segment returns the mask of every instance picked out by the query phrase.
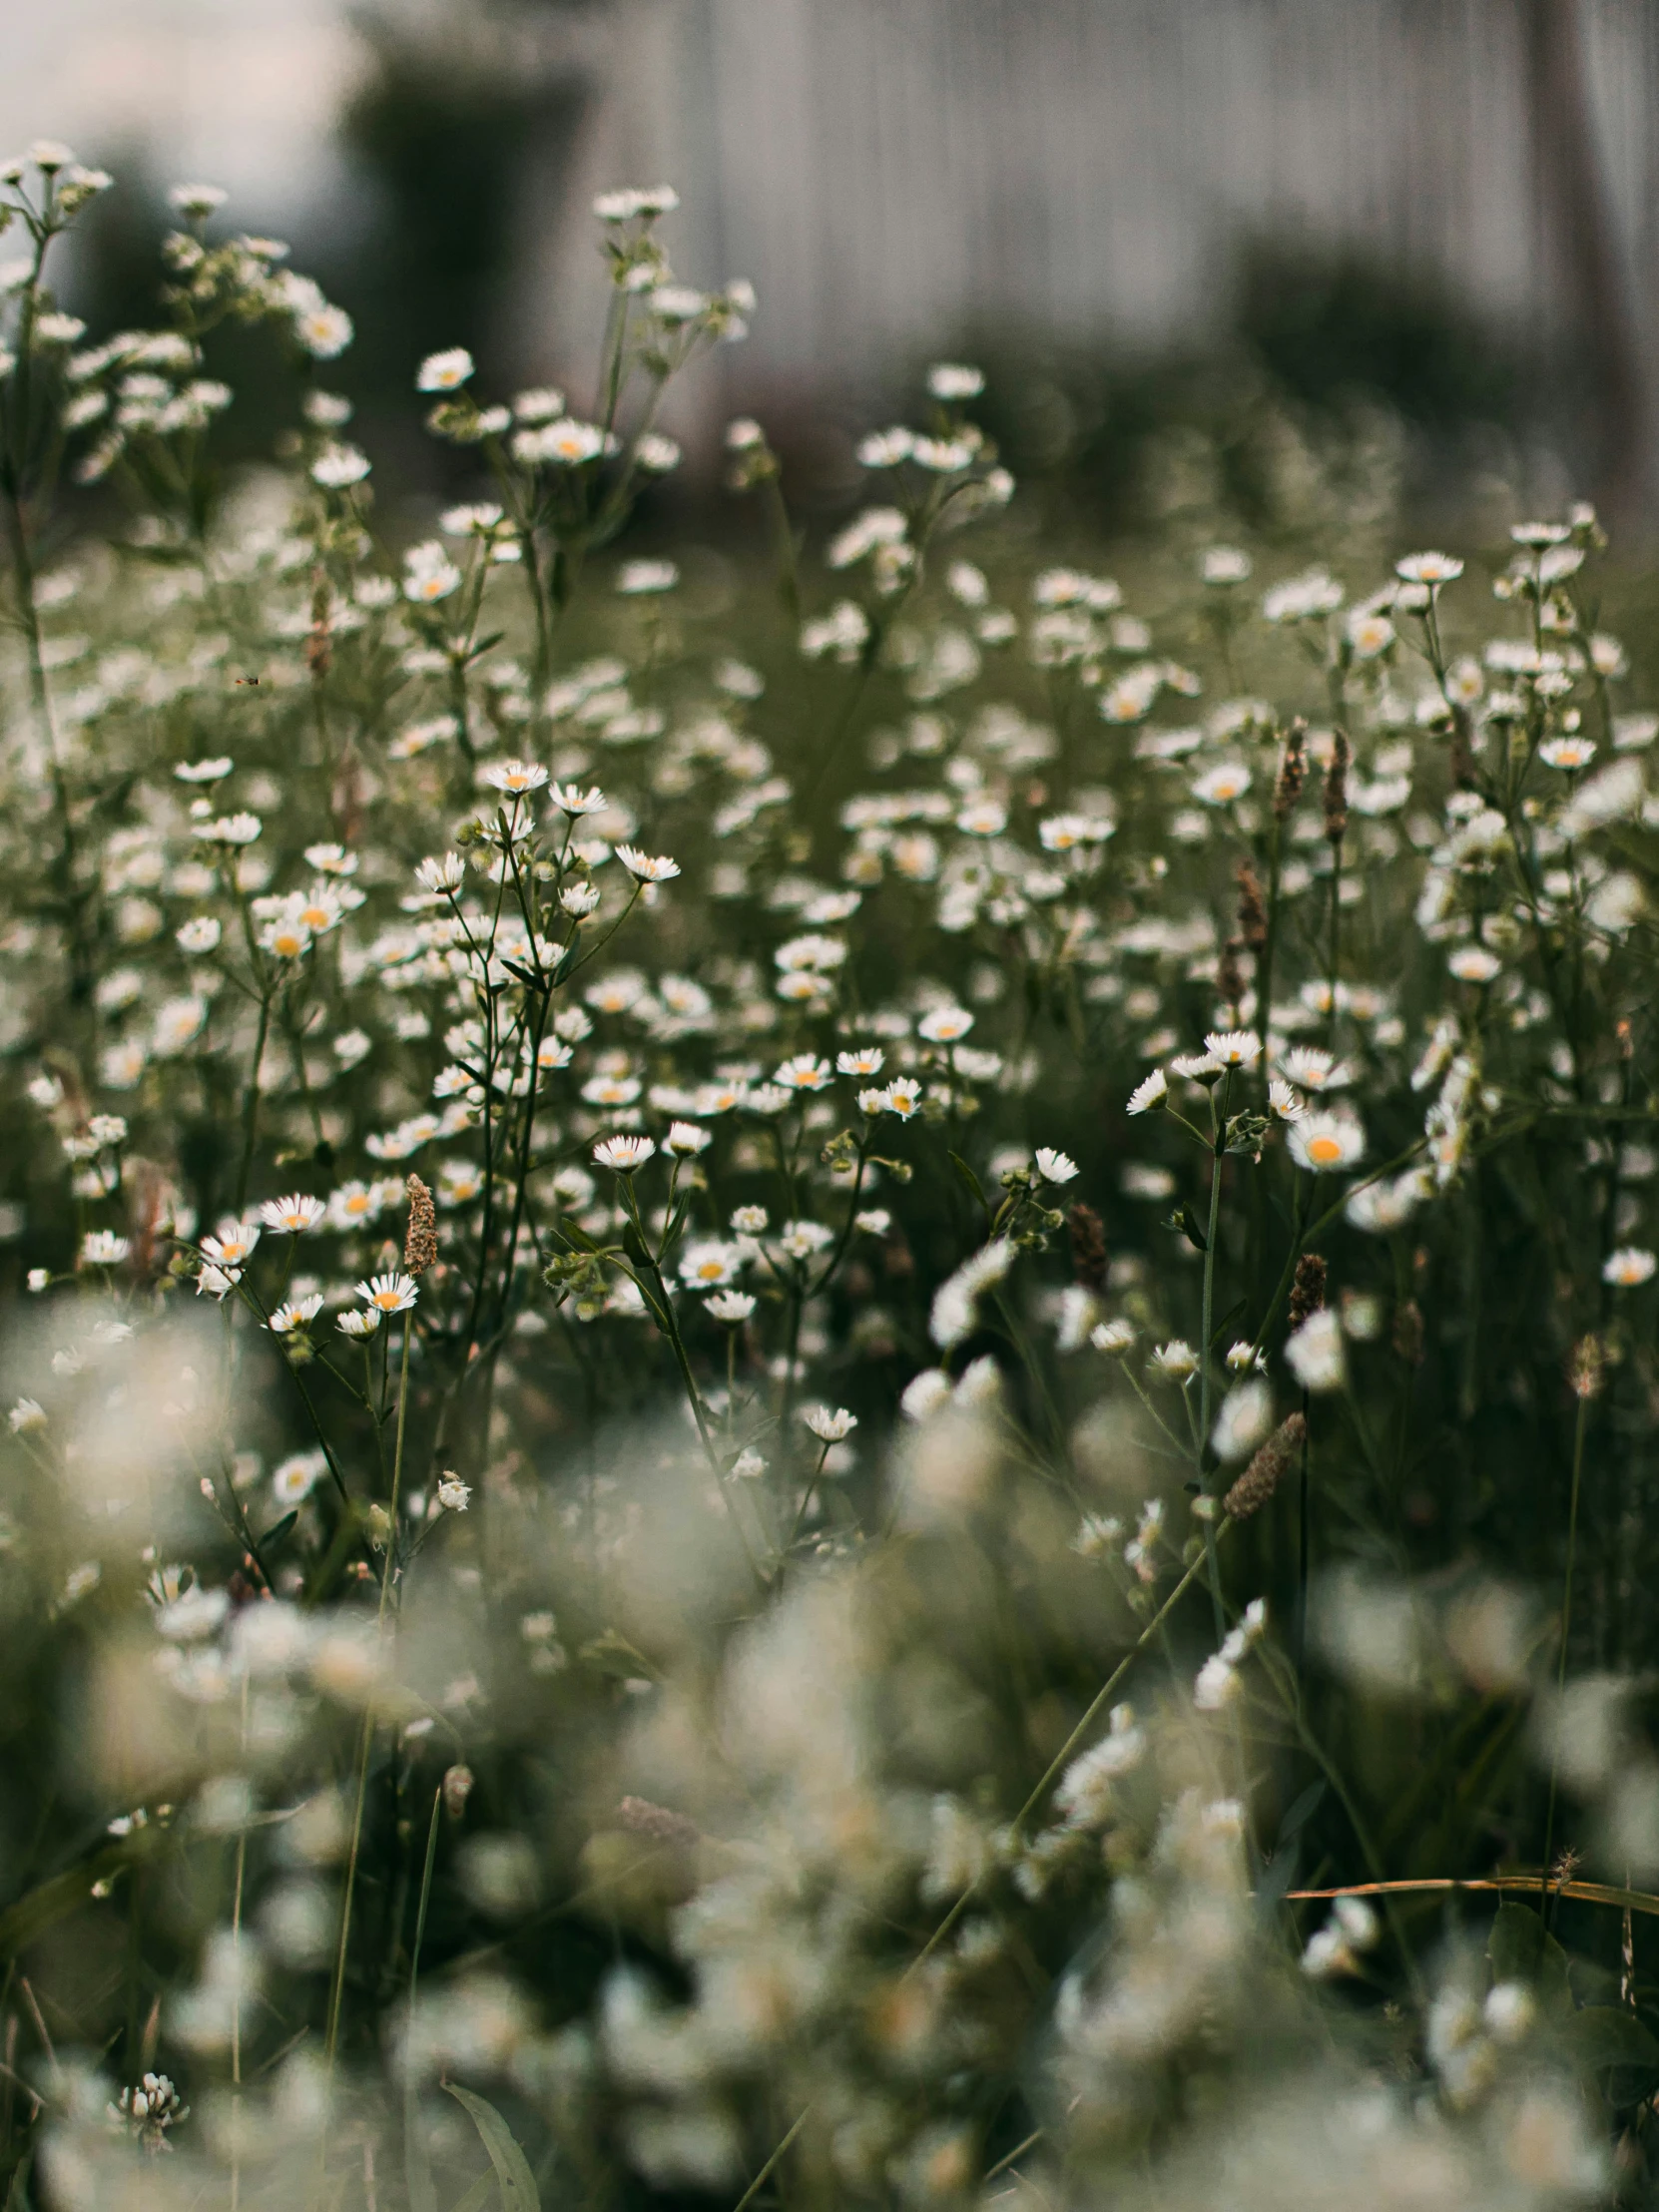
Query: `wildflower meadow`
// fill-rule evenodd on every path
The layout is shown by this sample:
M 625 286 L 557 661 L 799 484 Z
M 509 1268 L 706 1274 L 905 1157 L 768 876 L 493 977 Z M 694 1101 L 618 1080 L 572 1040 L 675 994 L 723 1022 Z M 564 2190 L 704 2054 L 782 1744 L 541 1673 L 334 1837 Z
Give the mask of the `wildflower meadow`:
M 671 269 L 672 191 L 615 191 L 593 211 L 605 337 L 588 387 L 505 391 L 460 347 L 411 363 L 411 399 L 465 500 L 422 517 L 360 447 L 332 378 L 351 319 L 204 185 L 176 189 L 152 328 L 90 331 L 53 292 L 64 237 L 112 181 L 46 141 L 8 166 L 0 439 L 4 558 L 0 1271 L 0 2197 L 6 2207 L 435 2212 L 628 2207 L 1527 2207 L 1655 2201 L 1659 1914 L 1656 985 L 1655 598 L 1583 504 L 1511 514 L 1442 551 L 1334 477 L 1297 529 L 1251 533 L 1193 500 L 1114 563 L 1028 506 L 984 429 L 980 370 L 935 363 L 901 421 L 860 433 L 861 502 L 804 522 L 763 421 L 683 457 L 659 404 L 766 310 L 746 282 Z M 287 427 L 263 466 L 225 465 L 215 332 L 243 324 L 290 377 Z M 708 482 L 732 552 L 675 542 L 674 471 Z

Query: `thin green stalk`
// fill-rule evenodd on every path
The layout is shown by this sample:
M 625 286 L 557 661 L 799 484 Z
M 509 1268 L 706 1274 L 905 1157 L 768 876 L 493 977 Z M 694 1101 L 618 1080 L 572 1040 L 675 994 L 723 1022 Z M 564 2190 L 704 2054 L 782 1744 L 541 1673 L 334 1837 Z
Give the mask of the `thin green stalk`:
M 410 2212 L 436 2212 L 436 2199 L 425 2143 L 419 2128 L 418 2104 L 412 2067 L 406 2061 L 404 2101 L 405 2176 Z M 442 1799 L 441 1784 L 434 1793 L 410 1963 L 408 1995 L 408 2018 L 412 2025 L 417 1992 L 419 1963 L 434 1869 Z
M 236 1189 L 235 1210 L 239 1220 L 245 1207 L 257 1137 L 261 1070 L 271 1022 L 272 994 L 268 992 L 261 997 L 259 1022 L 253 1061 L 245 1098 L 243 1122 L 243 1144 Z
M 360 1848 L 367 1779 L 374 1724 L 373 1690 L 365 1706 L 358 1747 L 356 1789 L 339 1930 L 328 2010 L 324 2054 L 327 2077 L 331 2081 L 336 2052 L 351 1921 L 355 1876 Z M 412 1309 L 405 1309 L 388 1526 L 376 1618 L 377 1630 L 383 1630 L 397 1547 L 397 1511 L 405 1438 Z
M 1561 1607 L 1555 1708 L 1543 1859 L 1543 1881 L 1547 1885 L 1553 1852 L 1560 1758 L 1561 1711 L 1567 1667 L 1579 1505 L 1586 1430 L 1591 1391 L 1587 1388 L 1580 1391 L 1576 1413 L 1570 1487 L 1567 1550 Z
M 1198 1472 L 1201 1490 L 1204 1482 L 1204 1463 L 1210 1431 L 1211 1391 L 1211 1341 L 1214 1323 L 1214 1286 L 1225 1142 L 1227 1092 L 1231 1084 L 1231 1075 L 1223 1078 L 1223 1098 L 1218 1109 L 1215 1090 L 1211 1091 L 1212 1137 L 1212 1176 L 1203 1273 L 1200 1361 L 1200 1399 L 1197 1447 Z M 1206 1561 L 1218 1644 L 1226 1634 L 1215 1523 L 1208 1517 L 1203 1522 Z

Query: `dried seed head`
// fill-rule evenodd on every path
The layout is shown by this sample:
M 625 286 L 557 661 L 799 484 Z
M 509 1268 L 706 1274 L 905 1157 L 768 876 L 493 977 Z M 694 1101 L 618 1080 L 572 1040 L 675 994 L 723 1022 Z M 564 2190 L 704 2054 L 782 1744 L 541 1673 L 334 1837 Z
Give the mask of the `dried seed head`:
M 1325 781 L 1323 799 L 1325 835 L 1334 845 L 1345 837 L 1349 817 L 1347 774 L 1351 759 L 1351 747 L 1345 734 L 1339 730 L 1334 733 L 1332 756 Z
M 1327 1262 L 1319 1254 L 1304 1254 L 1298 1263 L 1289 1302 L 1288 1327 L 1293 1334 L 1313 1313 L 1325 1306 L 1328 1274 Z
M 404 1269 L 411 1275 L 418 1276 L 435 1263 L 438 1253 L 434 1202 L 428 1186 L 417 1176 L 411 1174 L 405 1182 L 409 1211 L 403 1258 Z
M 1083 1287 L 1096 1292 L 1104 1290 L 1106 1284 L 1107 1252 L 1103 1222 L 1098 1212 L 1079 1200 L 1069 1209 L 1068 1220 L 1075 1280 Z
M 1274 812 L 1276 820 L 1282 823 L 1293 813 L 1300 799 L 1306 778 L 1306 723 L 1299 719 L 1293 723 L 1288 733 L 1274 794 Z
M 1238 928 L 1243 944 L 1253 951 L 1260 951 L 1267 944 L 1268 918 L 1262 884 L 1248 860 L 1241 860 L 1237 869 L 1237 881 L 1239 890 Z
M 1583 1400 L 1598 1395 L 1603 1383 L 1606 1361 L 1605 1350 L 1600 1340 L 1594 1334 L 1583 1337 L 1574 1348 L 1569 1368 L 1569 1383 L 1575 1395 Z
M 693 1846 L 699 1841 L 701 1833 L 696 1823 L 685 1816 L 647 1800 L 631 1795 L 621 1799 L 616 1809 L 617 1823 L 627 1831 L 645 1836 L 661 1843 L 685 1847 Z
M 1236 1011 L 1243 997 L 1245 985 L 1239 955 L 1244 947 L 1243 938 L 1233 937 L 1226 940 L 1218 963 L 1217 984 L 1218 993 L 1224 1004 Z
M 1278 1484 L 1298 1459 L 1307 1431 L 1306 1418 L 1300 1411 L 1292 1413 L 1260 1446 L 1245 1469 L 1225 1495 L 1222 1505 L 1229 1518 L 1244 1519 L 1268 1504 Z

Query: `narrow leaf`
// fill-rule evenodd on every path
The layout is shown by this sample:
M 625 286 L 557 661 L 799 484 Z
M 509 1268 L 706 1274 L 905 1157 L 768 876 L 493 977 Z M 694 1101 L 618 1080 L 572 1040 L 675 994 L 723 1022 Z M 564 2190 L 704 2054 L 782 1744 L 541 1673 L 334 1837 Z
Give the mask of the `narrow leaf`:
M 523 2153 L 498 2111 L 484 2098 L 456 2084 L 446 2083 L 445 2088 L 469 2113 L 489 2155 L 501 2192 L 502 2212 L 540 2212 L 540 2200 L 534 2177 Z

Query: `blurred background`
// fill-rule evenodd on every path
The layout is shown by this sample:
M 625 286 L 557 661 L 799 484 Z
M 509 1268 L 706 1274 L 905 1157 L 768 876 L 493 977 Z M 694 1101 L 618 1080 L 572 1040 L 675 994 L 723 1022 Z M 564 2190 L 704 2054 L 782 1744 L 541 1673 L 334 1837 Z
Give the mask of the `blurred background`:
M 1659 419 L 1653 342 L 1659 294 L 1659 0 L 55 0 L 50 10 L 11 3 L 0 39 L 0 112 L 7 146 L 49 131 L 116 172 L 126 190 L 103 205 L 66 291 L 95 324 L 150 318 L 166 184 L 188 176 L 228 185 L 235 227 L 280 235 L 357 321 L 358 341 L 333 378 L 357 400 L 363 441 L 416 474 L 444 466 L 417 431 L 409 378 L 424 351 L 461 342 L 479 357 L 481 392 L 551 377 L 584 405 L 603 297 L 590 201 L 605 186 L 672 181 L 685 203 L 665 233 L 686 281 L 751 277 L 762 300 L 752 337 L 689 380 L 676 425 L 707 453 L 721 420 L 739 410 L 765 415 L 803 503 L 834 504 L 851 490 L 850 429 L 902 402 L 925 359 L 964 352 L 994 373 L 988 423 L 1021 476 L 1051 480 L 1112 527 L 1157 496 L 1144 457 L 1196 432 L 1212 443 L 1241 508 L 1265 502 L 1264 424 L 1290 420 L 1315 444 L 1393 424 L 1419 506 L 1497 481 L 1539 501 L 1589 492 L 1628 530 L 1653 513 Z

